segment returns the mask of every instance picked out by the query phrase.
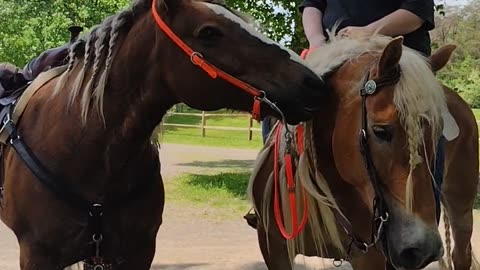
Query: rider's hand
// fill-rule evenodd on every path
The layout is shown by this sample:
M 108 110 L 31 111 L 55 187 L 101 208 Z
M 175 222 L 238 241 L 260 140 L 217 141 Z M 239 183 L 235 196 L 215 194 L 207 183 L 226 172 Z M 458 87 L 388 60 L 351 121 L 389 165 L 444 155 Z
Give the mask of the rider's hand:
M 310 50 L 312 50 L 322 46 L 326 43 L 326 38 L 322 35 L 317 35 L 309 39 L 309 46 Z
M 361 27 L 353 26 L 349 26 L 344 28 L 339 31 L 339 35 L 354 38 L 358 38 L 365 37 L 369 36 L 373 34 L 373 30 L 370 27 L 366 26 Z

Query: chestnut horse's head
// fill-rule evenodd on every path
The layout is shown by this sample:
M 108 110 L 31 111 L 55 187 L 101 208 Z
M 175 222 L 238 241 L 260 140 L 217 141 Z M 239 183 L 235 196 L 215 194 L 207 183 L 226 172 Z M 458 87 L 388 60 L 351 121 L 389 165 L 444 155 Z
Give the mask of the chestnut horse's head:
M 324 83 L 305 63 L 298 55 L 258 32 L 246 17 L 235 11 L 231 10 L 217 1 L 167 0 L 158 0 L 157 9 L 159 14 L 176 35 L 195 51 L 199 52 L 206 60 L 227 73 L 266 93 L 266 97 L 275 103 L 285 115 L 288 123 L 295 123 L 310 118 L 312 111 L 316 110 L 319 104 L 313 101 L 322 97 L 324 90 Z M 176 45 L 170 39 L 157 49 L 168 50 L 169 54 L 163 59 L 157 60 L 169 63 L 172 75 L 169 83 L 175 90 L 178 101 L 183 102 L 192 107 L 205 110 L 212 110 L 225 107 L 238 110 L 247 111 L 251 110 L 253 97 L 229 83 L 219 78 L 213 79 L 199 68 L 191 63 L 190 58 Z M 275 113 L 267 106 L 263 106 L 265 112 L 270 114 Z M 159 36 L 165 34 L 159 29 L 155 29 Z
M 440 259 L 443 254 L 443 246 L 437 227 L 433 174 L 436 149 L 443 127 L 443 114 L 448 113 L 443 90 L 439 81 L 435 78 L 432 67 L 446 63 L 435 53 L 430 61 L 411 49 L 402 46 L 403 38 L 392 39 L 385 37 L 376 36 L 363 40 L 353 40 L 338 38 L 317 53 L 325 57 L 317 57 L 312 52 L 312 59 L 319 61 L 314 69 L 321 74 L 331 73 L 327 81 L 338 101 L 332 140 L 333 154 L 337 169 L 342 178 L 356 189 L 363 204 L 367 205 L 375 219 L 376 228 L 370 233 L 378 237 L 384 253 L 396 268 L 419 269 L 436 260 Z M 370 239 L 367 234 L 362 236 L 366 239 Z M 333 61 L 325 61 L 332 57 Z M 373 220 L 371 216 L 365 220 Z

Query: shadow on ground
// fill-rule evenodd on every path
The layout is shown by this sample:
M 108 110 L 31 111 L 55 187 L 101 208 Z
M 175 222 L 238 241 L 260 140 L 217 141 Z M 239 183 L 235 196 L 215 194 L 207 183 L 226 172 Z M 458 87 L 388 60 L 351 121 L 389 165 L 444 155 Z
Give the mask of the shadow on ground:
M 208 162 L 201 161 L 197 161 L 186 163 L 181 163 L 175 165 L 184 166 L 198 167 L 217 168 L 249 168 L 253 166 L 254 162 L 254 160 L 223 160 L 219 161 L 206 161 Z
M 209 265 L 205 263 L 188 263 L 186 264 L 155 264 L 151 266 L 150 270 L 181 270 L 186 269 L 184 270 L 191 269 L 199 269 L 203 266 Z

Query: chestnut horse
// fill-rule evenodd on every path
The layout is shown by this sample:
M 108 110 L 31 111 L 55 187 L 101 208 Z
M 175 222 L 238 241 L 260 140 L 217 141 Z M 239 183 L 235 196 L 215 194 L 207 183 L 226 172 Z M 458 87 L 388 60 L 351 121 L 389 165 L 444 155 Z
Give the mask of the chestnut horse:
M 278 124 L 272 132 L 263 150 L 259 153 L 248 191 L 257 215 L 256 226 L 260 247 L 269 270 L 291 270 L 296 255 L 316 256 L 335 259 L 337 263 L 346 258 L 355 269 L 420 269 L 435 261 L 440 260 L 445 252 L 437 226 L 436 197 L 440 181 L 433 181 L 437 153 L 444 149 L 444 174 L 442 192 L 446 223 L 451 225 L 455 242 L 453 261 L 456 270 L 469 270 L 472 265 L 472 247 L 470 242 L 473 226 L 472 211 L 478 183 L 478 132 L 474 115 L 466 103 L 455 92 L 441 85 L 433 73 L 445 65 L 455 47 L 450 45 L 440 49 L 428 59 L 402 45 L 403 39 L 374 36 L 367 39 L 350 39 L 333 36 L 330 43 L 310 53 L 307 58 L 317 74 L 323 75 L 330 89 L 329 97 L 316 101 L 323 107 L 312 120 L 296 127 Z M 436 148 L 440 138 L 447 138 L 443 148 Z
M 213 110 L 224 108 L 248 112 L 253 110 L 256 116 L 270 115 L 285 118 L 286 122 L 296 124 L 309 119 L 318 107 L 317 101 L 324 95 L 324 83 L 303 61 L 299 56 L 260 34 L 245 17 L 221 5 L 205 1 L 181 0 L 136 0 L 125 10 L 106 19 L 71 46 L 67 65 L 63 74 L 42 86 L 30 100 L 19 123 L 7 123 L 9 130 L 15 129 L 20 137 L 12 136 L 10 142 L 13 147 L 3 147 L 2 195 L 0 213 L 1 219 L 17 236 L 20 247 L 20 269 L 60 269 L 86 259 L 87 269 L 149 269 L 155 252 L 156 235 L 162 222 L 164 195 L 158 152 L 150 140 L 153 131 L 169 108 L 181 101 L 199 110 Z

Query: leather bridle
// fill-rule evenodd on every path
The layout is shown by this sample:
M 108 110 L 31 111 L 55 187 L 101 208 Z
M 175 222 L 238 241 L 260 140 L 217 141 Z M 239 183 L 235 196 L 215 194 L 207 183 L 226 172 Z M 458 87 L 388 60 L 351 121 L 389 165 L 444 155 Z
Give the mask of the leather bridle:
M 153 0 L 151 10 L 157 25 L 189 58 L 192 63 L 200 68 L 205 72 L 213 79 L 220 78 L 242 90 L 252 96 L 253 96 L 254 100 L 252 112 L 252 118 L 256 120 L 261 120 L 261 103 L 265 103 L 275 111 L 280 114 L 282 120 L 285 122 L 285 118 L 282 112 L 275 103 L 271 102 L 267 97 L 265 91 L 258 89 L 251 85 L 229 74 L 217 67 L 207 61 L 200 52 L 194 50 L 190 47 L 175 34 L 163 20 L 158 13 L 156 6 L 157 0 Z

